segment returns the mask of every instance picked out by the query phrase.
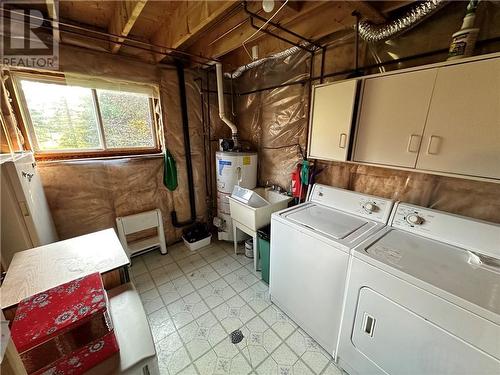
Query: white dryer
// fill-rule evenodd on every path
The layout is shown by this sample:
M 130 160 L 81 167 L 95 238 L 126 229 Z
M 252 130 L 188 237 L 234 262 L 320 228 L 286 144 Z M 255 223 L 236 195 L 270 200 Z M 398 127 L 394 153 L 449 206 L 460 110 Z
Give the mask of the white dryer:
M 326 350 L 332 355 L 338 338 L 345 284 L 351 249 L 365 239 L 383 228 L 389 217 L 393 203 L 391 200 L 317 184 L 312 189 L 309 201 L 300 205 L 274 213 L 271 222 L 270 276 L 270 290 L 271 300 L 286 313 Z
M 339 365 L 350 374 L 388 374 L 491 375 L 500 373 L 500 225 L 489 223 L 403 203 L 395 205 L 389 226 L 355 248 L 351 260 L 341 331 L 337 353 Z

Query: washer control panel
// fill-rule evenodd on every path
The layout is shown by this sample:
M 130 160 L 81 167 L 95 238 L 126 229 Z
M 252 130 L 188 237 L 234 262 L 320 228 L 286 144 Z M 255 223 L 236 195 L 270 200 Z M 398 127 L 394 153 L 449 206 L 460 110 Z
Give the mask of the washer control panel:
M 422 216 L 418 216 L 420 215 L 417 213 L 411 213 L 407 215 L 405 219 L 407 223 L 408 223 L 411 225 L 422 225 L 424 222 L 424 220 Z
M 433 212 L 414 206 L 409 206 L 400 204 L 394 216 L 392 226 L 396 226 L 405 229 L 418 228 L 425 231 L 431 224 L 434 216 Z
M 310 195 L 310 201 L 320 203 L 327 206 L 364 217 L 376 221 L 386 224 L 393 205 L 393 200 L 373 196 L 348 190 L 317 184 L 315 184 Z
M 389 224 L 392 227 L 467 249 L 479 252 L 493 257 L 500 258 L 500 248 L 497 241 L 500 237 L 500 224 L 491 223 L 453 214 L 400 202 L 396 206 Z
M 375 220 L 383 221 L 385 214 L 386 210 L 392 206 L 389 202 L 381 198 L 367 197 L 362 197 L 358 201 L 358 205 L 354 212 L 359 215 Z

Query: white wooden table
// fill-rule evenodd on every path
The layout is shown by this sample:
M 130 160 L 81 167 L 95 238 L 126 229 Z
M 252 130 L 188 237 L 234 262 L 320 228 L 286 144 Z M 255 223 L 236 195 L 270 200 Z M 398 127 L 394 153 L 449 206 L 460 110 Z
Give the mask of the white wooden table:
M 7 318 L 11 319 L 9 311 L 23 299 L 83 276 L 96 272 L 101 273 L 105 288 L 109 289 L 129 281 L 128 272 L 129 260 L 114 230 L 112 228 L 23 251 L 16 253 L 11 262 L 1 289 L 1 306 Z

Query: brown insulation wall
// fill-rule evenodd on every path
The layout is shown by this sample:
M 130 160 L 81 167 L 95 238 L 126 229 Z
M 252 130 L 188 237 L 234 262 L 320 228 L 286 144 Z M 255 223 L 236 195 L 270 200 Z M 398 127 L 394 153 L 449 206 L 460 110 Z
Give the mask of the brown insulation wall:
M 324 169 L 317 182 L 404 201 L 445 211 L 500 223 L 500 184 L 476 181 L 346 163 L 320 161 L 317 166 Z M 259 152 L 259 183 L 263 186 L 267 181 L 289 188 L 290 174 L 299 159 L 297 142 L 304 150 L 306 142 L 309 90 L 308 85 L 295 85 L 247 95 L 239 96 L 237 102 L 237 123 L 241 132 L 241 138 L 250 141 Z M 401 57 L 447 47 L 452 33 L 460 26 L 465 8 L 463 4 L 452 4 L 432 18 L 396 40 L 369 49 L 364 45 L 360 58 L 360 64 L 369 64 L 377 60 L 389 60 L 395 56 Z M 310 60 L 307 54 L 299 53 L 280 61 L 272 61 L 247 72 L 237 80 L 238 92 L 243 93 L 255 89 L 298 80 L 308 77 Z M 354 60 L 353 38 L 348 34 L 335 42 L 328 49 L 324 73 L 337 72 L 353 68 Z M 500 6 L 485 1 L 477 20 L 481 30 L 480 39 L 500 36 L 500 24 L 492 22 L 493 15 L 500 16 Z M 441 61 L 443 56 L 439 55 L 401 64 L 388 66 L 387 70 Z M 320 58 L 315 57 L 315 76 L 320 73 Z M 500 47 L 491 45 L 481 51 L 499 51 Z
M 166 145 L 176 160 L 179 186 L 176 191 L 170 193 L 172 200 L 172 209 L 176 210 L 178 220 L 182 222 L 190 218 L 189 198 L 182 126 L 181 110 L 177 74 L 175 70 L 163 70 L 161 77 L 160 94 L 162 105 Z M 201 118 L 201 104 L 199 90 L 199 82 L 195 82 L 196 75 L 192 72 L 186 71 L 185 75 L 189 125 L 194 184 L 195 188 L 195 202 L 198 218 L 206 220 L 207 214 L 205 180 L 205 157 L 203 143 L 203 130 Z M 174 239 L 180 238 L 181 230 L 176 229 Z
M 180 221 L 189 220 L 189 202 L 186 175 L 177 74 L 174 68 L 158 69 L 150 65 L 125 59 L 115 56 L 82 50 L 77 48 L 63 48 L 61 52 L 61 71 L 66 72 L 86 74 L 103 78 L 159 84 L 164 127 L 165 141 L 177 162 L 179 186 L 174 192 L 170 192 L 163 186 L 163 156 L 93 160 L 42 162 L 38 164 L 48 202 L 52 212 L 57 230 L 61 239 L 67 238 L 114 226 L 116 217 L 158 208 L 162 211 L 167 241 L 171 243 L 180 238 L 181 230 L 173 227 L 171 223 L 170 212 L 175 209 Z M 186 83 L 193 164 L 197 215 L 202 221 L 206 218 L 204 161 L 201 114 L 198 88 L 194 72 L 186 71 Z

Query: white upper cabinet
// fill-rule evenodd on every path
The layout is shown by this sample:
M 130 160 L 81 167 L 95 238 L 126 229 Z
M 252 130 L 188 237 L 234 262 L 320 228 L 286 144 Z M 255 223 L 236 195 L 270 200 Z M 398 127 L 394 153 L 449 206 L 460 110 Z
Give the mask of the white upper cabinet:
M 311 116 L 311 126 L 309 138 L 309 157 L 317 159 L 345 161 L 347 160 L 353 115 L 355 105 L 357 85 L 357 80 L 348 80 L 343 82 L 317 86 L 313 88 L 313 92 Z
M 431 102 L 420 153 L 418 157 L 417 168 L 427 170 L 491 178 L 500 179 L 500 58 L 496 58 L 439 68 Z
M 437 72 L 436 68 L 365 79 L 362 95 L 354 153 L 353 157 L 354 161 L 413 168 L 415 167 L 421 144 L 428 109 Z

